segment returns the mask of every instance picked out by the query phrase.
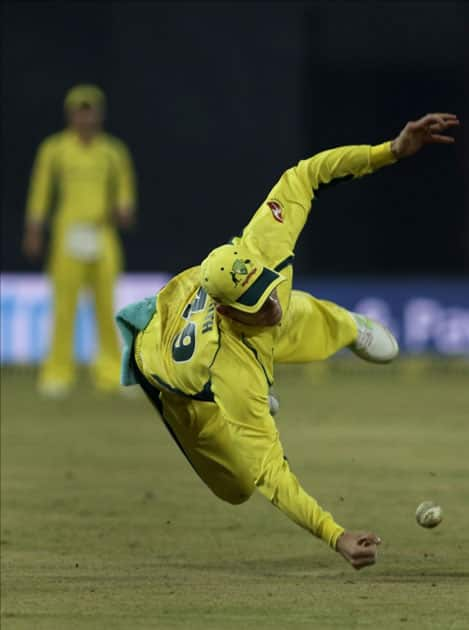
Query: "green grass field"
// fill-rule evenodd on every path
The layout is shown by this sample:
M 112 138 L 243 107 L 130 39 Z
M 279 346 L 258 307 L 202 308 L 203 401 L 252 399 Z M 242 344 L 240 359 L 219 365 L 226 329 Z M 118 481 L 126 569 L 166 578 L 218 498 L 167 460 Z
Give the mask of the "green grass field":
M 90 390 L 85 376 L 69 400 L 53 402 L 36 397 L 33 370 L 6 369 L 2 377 L 2 630 L 27 630 L 186 628 L 194 630 L 341 628 L 462 630 L 469 627 L 469 364 L 402 361 L 397 367 L 371 367 L 354 360 L 338 360 L 326 365 L 278 369 L 277 388 L 282 407 L 277 421 L 290 462 L 306 488 L 349 529 L 372 528 L 384 538 L 377 566 L 356 573 L 334 552 L 289 521 L 258 494 L 238 508 L 218 501 L 199 481 L 144 398 L 103 397 Z M 442 504 L 446 520 L 435 530 L 424 530 L 415 524 L 415 506 L 426 498 Z

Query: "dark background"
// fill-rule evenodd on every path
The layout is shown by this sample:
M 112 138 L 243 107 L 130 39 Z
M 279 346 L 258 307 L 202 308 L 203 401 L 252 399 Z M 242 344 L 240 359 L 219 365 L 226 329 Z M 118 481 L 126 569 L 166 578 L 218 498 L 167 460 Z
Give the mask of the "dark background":
M 369 177 L 328 190 L 317 203 L 297 249 L 296 269 L 302 273 L 463 273 L 469 270 L 468 99 L 469 2 L 438 2 L 184 3 L 7 2 L 2 4 L 2 253 L 4 270 L 38 270 L 23 259 L 20 249 L 25 199 L 34 152 L 41 139 L 62 127 L 63 96 L 67 89 L 79 82 L 98 83 L 110 99 L 107 129 L 129 143 L 137 167 L 139 186 L 139 223 L 132 233 L 124 236 L 128 271 L 176 271 L 199 262 L 208 251 L 241 230 L 283 170 L 319 150 L 342 144 L 376 143 L 392 138 L 406 121 L 430 111 L 456 112 L 463 122 L 456 147 L 431 147 L 417 157 Z

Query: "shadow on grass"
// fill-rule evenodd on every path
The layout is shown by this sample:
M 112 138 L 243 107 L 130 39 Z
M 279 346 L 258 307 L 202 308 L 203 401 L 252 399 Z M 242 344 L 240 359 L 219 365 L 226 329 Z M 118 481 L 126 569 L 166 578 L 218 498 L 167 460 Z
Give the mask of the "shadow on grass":
M 199 572 L 207 572 L 242 576 L 246 578 L 256 578 L 275 577 L 282 579 L 293 577 L 313 578 L 319 580 L 327 580 L 336 581 L 342 579 L 346 582 L 350 582 L 355 576 L 360 582 L 413 583 L 432 582 L 436 580 L 443 580 L 448 582 L 469 581 L 469 571 L 407 569 L 394 567 L 387 570 L 378 566 L 369 567 L 361 571 L 356 571 L 351 568 L 339 569 L 334 562 L 307 559 L 302 557 L 291 557 L 279 559 L 262 559 L 220 562 L 196 562 L 192 563 L 182 562 L 166 564 L 166 568 L 170 569 Z

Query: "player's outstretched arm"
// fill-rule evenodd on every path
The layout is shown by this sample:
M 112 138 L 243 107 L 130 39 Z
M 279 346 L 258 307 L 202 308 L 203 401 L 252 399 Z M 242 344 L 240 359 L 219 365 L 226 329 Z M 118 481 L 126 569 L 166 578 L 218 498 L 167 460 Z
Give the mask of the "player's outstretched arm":
M 254 249 L 259 248 L 265 257 L 267 254 L 266 264 L 274 266 L 293 253 L 298 236 L 303 229 L 309 214 L 312 203 L 333 180 L 344 181 L 365 176 L 394 163 L 398 160 L 414 154 L 427 144 L 453 144 L 455 139 L 446 133 L 460 124 L 456 115 L 448 113 L 431 113 L 415 121 L 408 122 L 397 137 L 376 145 L 348 145 L 325 150 L 301 161 L 295 166 L 285 171 L 268 195 L 243 232 L 243 237 Z
M 29 259 L 35 259 L 41 257 L 44 247 L 44 228 L 52 191 L 54 178 L 54 168 L 57 143 L 55 135 L 45 139 L 38 148 L 35 158 L 31 176 L 26 209 L 26 216 L 22 247 L 23 252 Z
M 336 545 L 336 551 L 340 553 L 354 568 L 358 570 L 376 563 L 377 555 L 377 546 L 381 543 L 381 539 L 375 534 L 371 532 L 362 532 L 356 533 L 345 531 L 338 539 Z
M 448 131 L 455 127 L 459 126 L 460 122 L 455 114 L 447 113 L 430 113 L 415 121 L 408 122 L 397 137 L 391 143 L 391 149 L 395 157 L 399 159 L 412 156 L 428 144 L 454 144 L 455 138 L 447 134 Z
M 339 147 L 320 152 L 308 159 L 300 161 L 296 166 L 286 172 L 269 194 L 269 197 L 284 202 L 287 208 L 292 202 L 303 206 L 308 212 L 312 199 L 317 196 L 322 186 L 329 184 L 333 179 L 345 180 L 352 177 L 362 177 L 398 160 L 415 154 L 427 144 L 452 144 L 456 140 L 446 132 L 460 125 L 457 115 L 450 113 L 430 113 L 417 120 L 408 122 L 396 138 L 378 145 L 353 145 Z

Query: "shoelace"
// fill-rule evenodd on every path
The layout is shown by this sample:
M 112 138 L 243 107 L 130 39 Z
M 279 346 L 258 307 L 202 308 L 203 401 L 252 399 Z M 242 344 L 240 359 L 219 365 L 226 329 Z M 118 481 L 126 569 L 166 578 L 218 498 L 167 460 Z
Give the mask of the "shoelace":
M 355 345 L 359 349 L 368 349 L 373 341 L 373 335 L 371 331 L 367 329 L 359 328 L 358 334 L 358 338 Z

